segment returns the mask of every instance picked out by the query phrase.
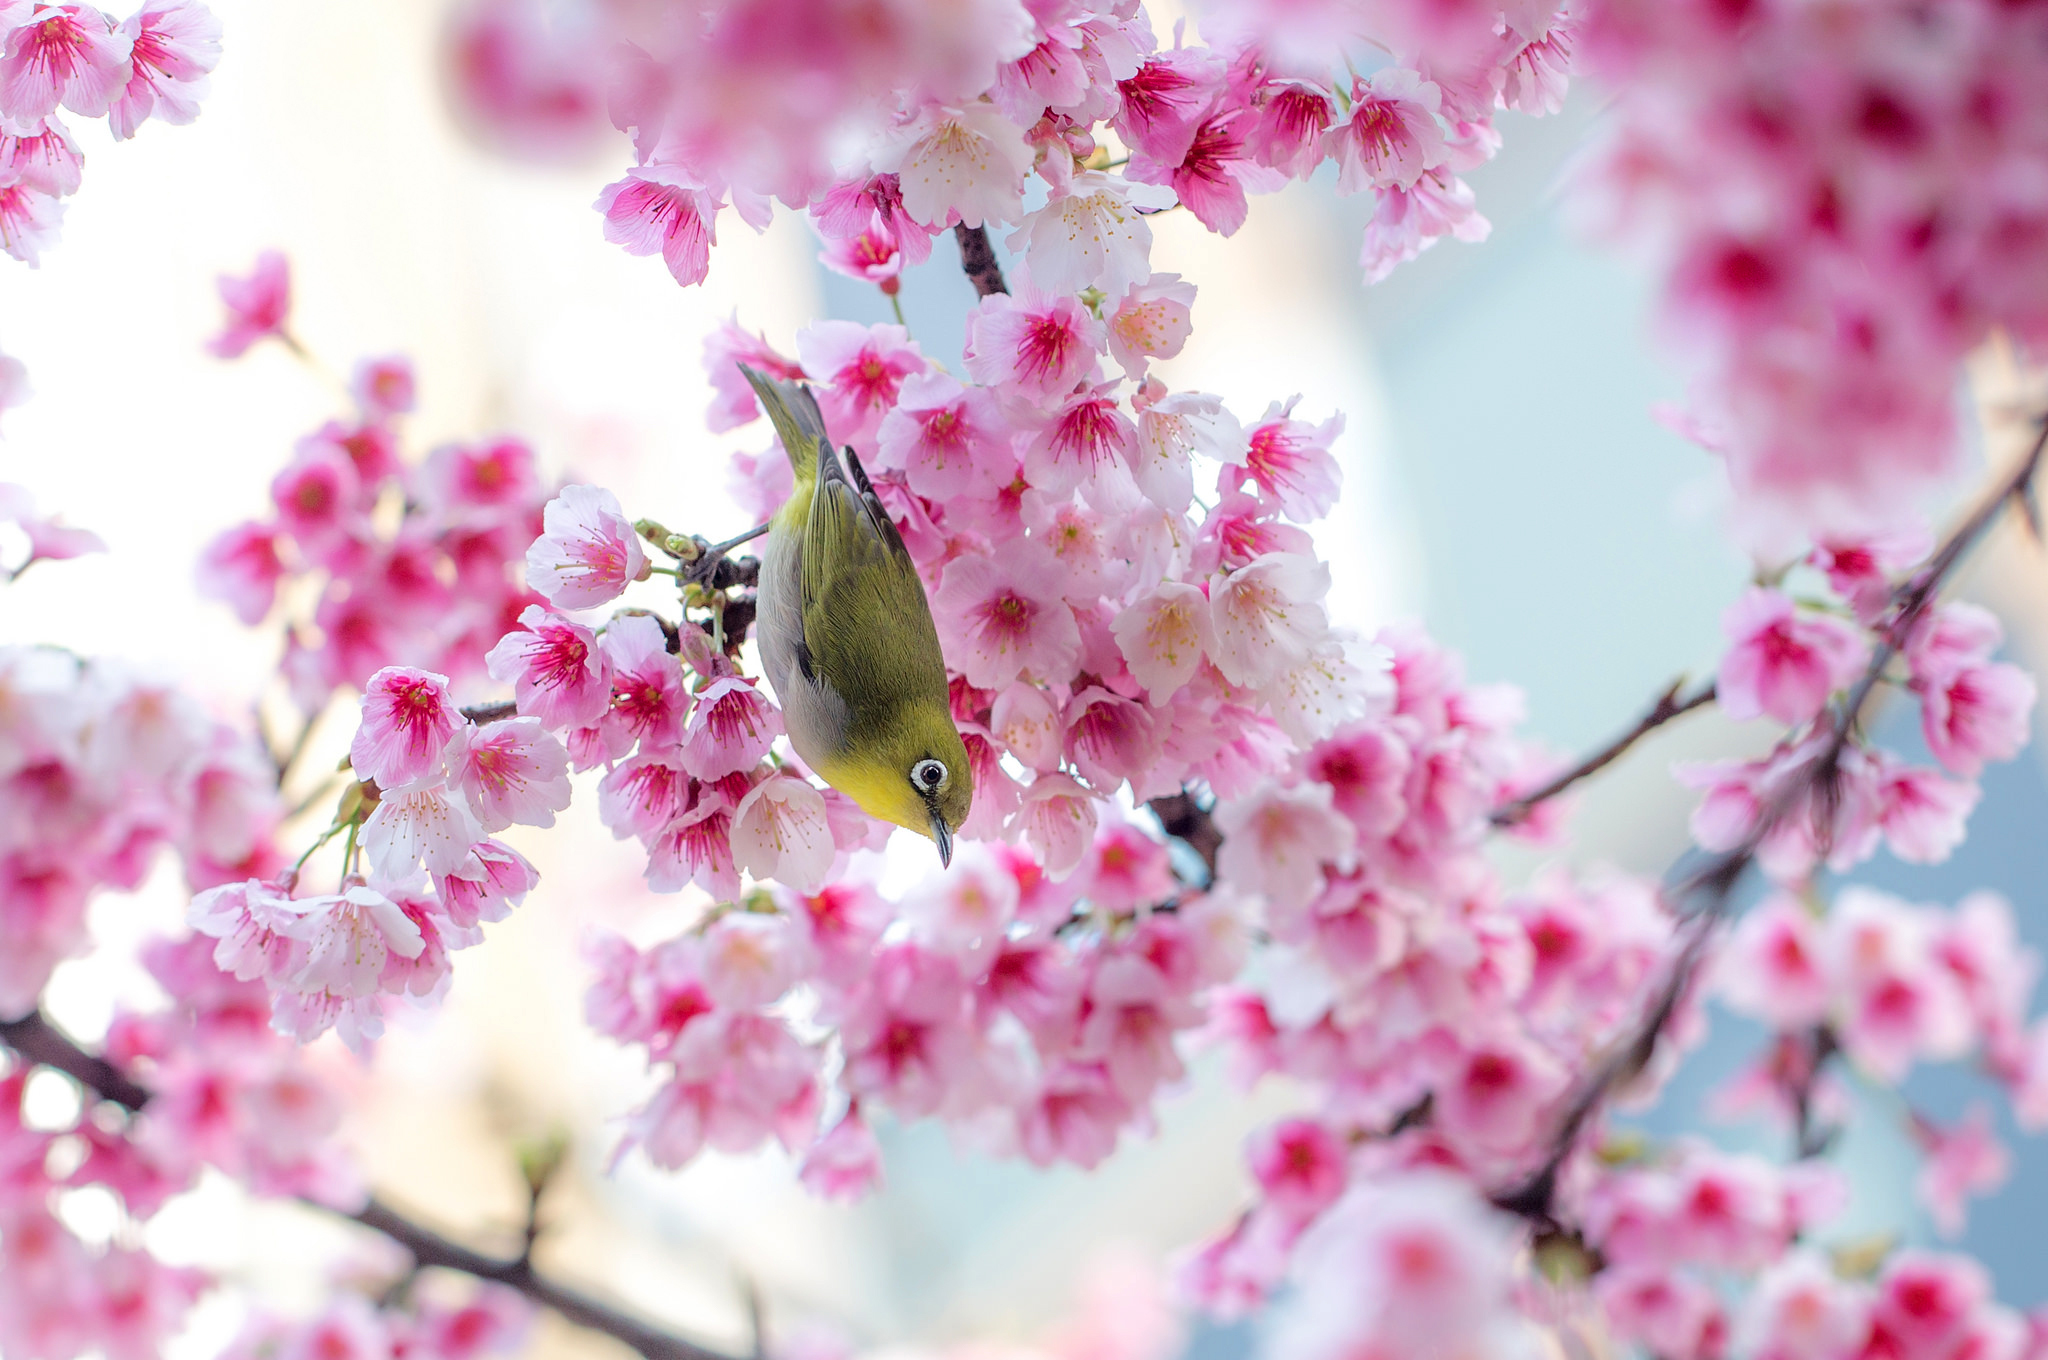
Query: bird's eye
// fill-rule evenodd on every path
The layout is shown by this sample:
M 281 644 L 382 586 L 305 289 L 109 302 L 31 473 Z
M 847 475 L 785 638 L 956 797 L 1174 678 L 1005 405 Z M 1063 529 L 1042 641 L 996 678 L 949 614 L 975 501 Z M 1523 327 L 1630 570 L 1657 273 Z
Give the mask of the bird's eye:
M 911 767 L 910 776 L 913 784 L 921 793 L 930 794 L 941 791 L 947 784 L 949 777 L 947 767 L 938 759 L 926 758 L 918 761 Z

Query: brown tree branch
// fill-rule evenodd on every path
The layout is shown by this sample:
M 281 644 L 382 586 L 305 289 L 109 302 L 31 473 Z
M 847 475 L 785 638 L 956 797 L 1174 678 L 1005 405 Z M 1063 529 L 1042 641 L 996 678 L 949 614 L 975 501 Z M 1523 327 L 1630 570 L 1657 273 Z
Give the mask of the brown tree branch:
M 90 1090 L 132 1112 L 141 1109 L 151 1095 L 146 1088 L 128 1078 L 113 1064 L 86 1051 L 46 1020 L 38 1010 L 18 1019 L 0 1022 L 0 1042 L 33 1064 L 40 1064 L 68 1074 Z
M 538 1272 L 525 1253 L 518 1257 L 494 1257 L 463 1247 L 373 1197 L 365 1207 L 352 1213 L 308 1200 L 301 1202 L 337 1214 L 387 1236 L 407 1249 L 419 1267 L 438 1266 L 510 1287 L 575 1324 L 616 1338 L 651 1360 L 739 1360 L 685 1340 Z M 27 1060 L 63 1071 L 97 1094 L 133 1112 L 146 1106 L 151 1093 L 104 1059 L 86 1051 L 35 1011 L 19 1020 L 0 1022 L 0 1041 Z
M 1494 1205 L 1543 1225 L 1554 1225 L 1553 1204 L 1558 1174 L 1587 1125 L 1617 1087 L 1631 1080 L 1646 1067 L 1663 1032 L 1695 978 L 1709 939 L 1729 908 L 1733 892 L 1769 836 L 1791 816 L 1810 809 L 1813 798 L 1829 807 L 1843 756 L 1854 735 L 1863 709 L 1890 664 L 1901 652 L 1946 579 L 2007 506 L 2026 504 L 2048 447 L 2048 417 L 2042 417 L 2042 430 L 2021 462 L 1942 544 L 1930 561 L 1896 590 L 1881 627 L 1881 638 L 1866 669 L 1830 720 L 1826 743 L 1762 810 L 1744 841 L 1668 881 L 1662 896 L 1691 928 L 1654 999 L 1630 1036 L 1598 1064 L 1560 1119 L 1544 1161 L 1530 1177 L 1491 1196 Z
M 1714 701 L 1717 692 L 1712 680 L 1689 695 L 1680 696 L 1684 682 L 1682 677 L 1663 691 L 1634 727 L 1537 788 L 1499 806 L 1489 816 L 1495 828 L 1506 829 L 1520 824 L 1541 804 L 1612 764 L 1644 737 L 1661 726 Z
M 976 289 L 977 295 L 982 298 L 1009 291 L 985 227 L 970 228 L 961 223 L 953 228 L 960 252 L 963 270 Z
M 1222 837 L 1208 810 L 1202 807 L 1191 793 L 1185 790 L 1179 793 L 1151 799 L 1147 805 L 1158 820 L 1165 834 L 1183 841 L 1200 857 L 1213 881 Z

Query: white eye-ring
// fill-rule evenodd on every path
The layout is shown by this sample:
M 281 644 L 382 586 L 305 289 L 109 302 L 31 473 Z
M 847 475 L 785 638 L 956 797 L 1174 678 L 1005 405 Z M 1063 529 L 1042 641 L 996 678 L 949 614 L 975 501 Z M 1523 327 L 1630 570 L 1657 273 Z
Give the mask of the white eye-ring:
M 949 771 L 941 761 L 933 758 L 923 758 L 911 766 L 910 777 L 913 784 L 920 792 L 928 795 L 943 791 L 949 780 Z

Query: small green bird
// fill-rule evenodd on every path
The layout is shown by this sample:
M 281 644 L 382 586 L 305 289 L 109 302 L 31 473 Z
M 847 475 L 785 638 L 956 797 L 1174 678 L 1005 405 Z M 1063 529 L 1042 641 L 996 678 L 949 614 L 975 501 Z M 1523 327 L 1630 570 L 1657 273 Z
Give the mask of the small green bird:
M 967 753 L 951 717 L 946 668 L 925 592 L 906 547 L 850 446 L 835 454 L 816 400 L 807 386 L 772 379 L 742 364 L 742 370 L 768 411 L 795 472 L 795 489 L 770 522 L 760 573 L 756 629 L 764 669 L 782 707 L 792 747 L 816 773 L 872 815 L 931 837 L 944 864 L 950 864 L 953 834 L 969 814 L 974 783 Z

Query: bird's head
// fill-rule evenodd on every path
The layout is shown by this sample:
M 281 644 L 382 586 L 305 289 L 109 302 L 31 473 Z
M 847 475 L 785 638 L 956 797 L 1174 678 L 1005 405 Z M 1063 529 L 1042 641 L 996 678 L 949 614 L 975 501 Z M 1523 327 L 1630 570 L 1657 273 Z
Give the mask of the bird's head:
M 898 709 L 879 740 L 855 743 L 856 749 L 821 773 L 869 814 L 927 836 L 937 843 L 942 863 L 950 863 L 954 833 L 969 814 L 973 793 L 973 775 L 965 747 L 944 704 L 914 703 Z

